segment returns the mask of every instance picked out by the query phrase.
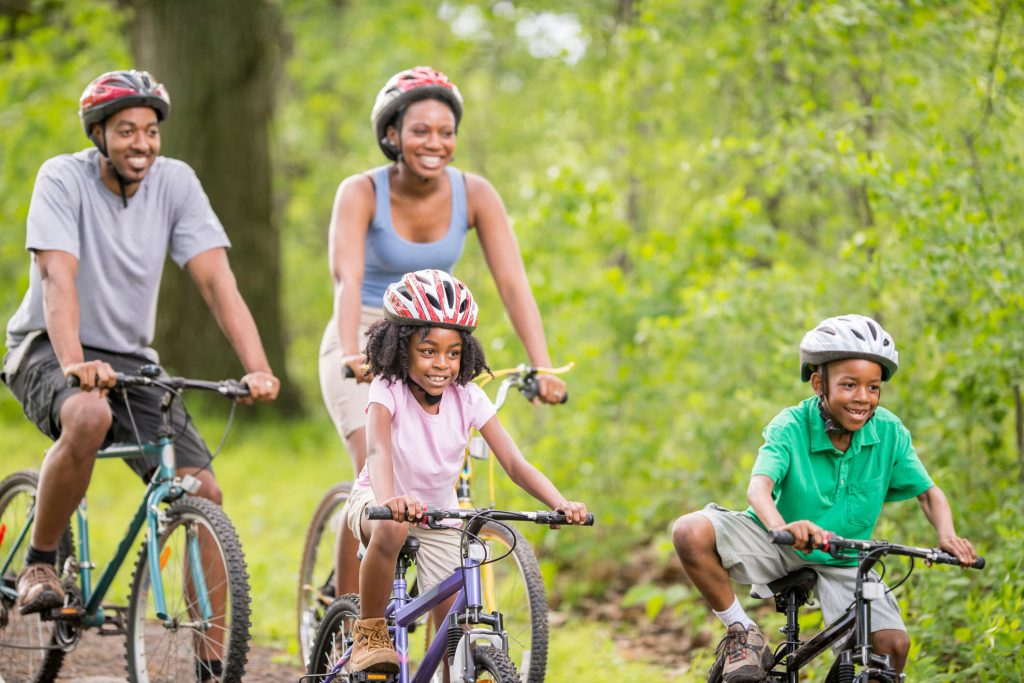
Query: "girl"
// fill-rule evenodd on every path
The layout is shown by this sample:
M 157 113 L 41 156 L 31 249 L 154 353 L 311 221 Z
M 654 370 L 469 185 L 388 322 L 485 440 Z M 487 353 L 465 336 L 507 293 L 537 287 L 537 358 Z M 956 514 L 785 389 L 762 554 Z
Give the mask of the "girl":
M 477 324 L 477 306 L 467 286 L 452 276 L 436 269 L 405 274 L 401 281 L 388 286 L 384 298 L 385 319 L 375 323 L 368 329 L 366 353 L 374 378 L 370 386 L 367 413 L 368 459 L 348 501 L 348 528 L 368 546 L 360 571 L 361 618 L 354 626 L 355 643 L 348 667 L 350 671 L 398 672 L 398 659 L 389 638 L 383 616 L 388 602 L 395 563 L 408 533 L 420 539 L 417 570 L 425 591 L 461 564 L 459 533 L 411 527 L 406 520 L 417 521 L 425 508 L 457 508 L 455 486 L 470 428 L 477 428 L 512 481 L 543 503 L 564 513 L 569 523 L 580 524 L 586 519 L 586 505 L 568 501 L 541 471 L 527 462 L 498 419 L 487 395 L 470 380 L 488 369 L 480 342 L 471 334 Z M 369 505 L 384 505 L 392 510 L 393 521 L 368 521 L 362 511 Z M 435 609 L 435 623 L 442 623 L 451 601 Z

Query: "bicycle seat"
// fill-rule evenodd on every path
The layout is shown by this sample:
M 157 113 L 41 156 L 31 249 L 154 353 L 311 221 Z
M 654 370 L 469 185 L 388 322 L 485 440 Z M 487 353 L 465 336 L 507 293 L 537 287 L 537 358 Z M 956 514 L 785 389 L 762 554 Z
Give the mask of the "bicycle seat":
M 404 544 L 400 551 L 400 555 L 406 557 L 410 560 L 416 559 L 415 558 L 420 546 L 420 540 L 414 536 L 409 535 L 406 539 Z
M 813 588 L 818 577 L 817 573 L 810 567 L 803 567 L 787 575 L 768 584 L 768 586 L 774 596 L 797 590 L 808 591 Z

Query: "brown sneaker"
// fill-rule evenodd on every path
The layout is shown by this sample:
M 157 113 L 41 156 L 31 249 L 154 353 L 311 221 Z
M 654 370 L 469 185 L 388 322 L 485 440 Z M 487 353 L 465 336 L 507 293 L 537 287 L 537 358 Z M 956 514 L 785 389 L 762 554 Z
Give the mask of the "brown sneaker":
M 17 579 L 17 590 L 20 607 L 19 612 L 23 615 L 41 612 L 64 605 L 64 594 L 60 580 L 54 567 L 46 563 L 34 563 L 23 568 Z
M 726 635 L 715 650 L 717 655 L 724 657 L 723 682 L 728 683 L 755 683 L 763 679 L 767 670 L 771 667 L 773 658 L 765 637 L 755 624 L 746 629 L 738 622 L 730 625 Z
M 397 673 L 399 669 L 398 655 L 389 636 L 387 625 L 384 618 L 359 619 L 354 623 L 353 634 L 354 642 L 350 658 L 346 667 L 349 673 L 362 672 L 385 673 Z

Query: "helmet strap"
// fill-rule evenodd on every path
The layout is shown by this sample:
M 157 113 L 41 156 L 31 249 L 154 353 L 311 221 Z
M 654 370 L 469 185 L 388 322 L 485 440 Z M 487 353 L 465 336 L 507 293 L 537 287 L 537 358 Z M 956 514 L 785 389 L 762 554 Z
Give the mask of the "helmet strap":
M 406 381 L 422 393 L 427 404 L 432 406 L 437 404 L 442 400 L 443 394 L 437 395 L 433 395 L 428 392 L 420 385 L 407 376 Z
M 113 174 L 118 183 L 120 198 L 121 196 L 123 208 L 127 208 L 127 201 L 126 188 L 128 184 L 111 160 L 107 150 L 105 121 L 100 124 L 102 132 L 102 143 L 98 140 L 91 136 L 90 137 L 100 152 L 103 158 L 101 164 L 105 160 L 109 169 Z

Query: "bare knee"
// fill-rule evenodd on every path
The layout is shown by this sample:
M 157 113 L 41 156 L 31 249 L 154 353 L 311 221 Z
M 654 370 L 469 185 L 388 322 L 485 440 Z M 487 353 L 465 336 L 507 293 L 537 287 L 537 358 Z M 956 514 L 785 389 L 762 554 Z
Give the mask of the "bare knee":
M 680 559 L 683 563 L 693 562 L 703 555 L 714 550 L 715 535 L 713 525 L 705 516 L 698 513 L 690 513 L 677 519 L 673 526 L 672 533 L 673 544 Z
M 370 539 L 371 546 L 388 556 L 397 557 L 408 536 L 408 525 L 391 521 L 378 521 L 373 523 Z
M 70 452 L 77 455 L 94 455 L 102 444 L 112 424 L 112 414 L 108 404 L 95 393 L 81 393 L 67 399 L 61 407 L 60 415 L 61 423 L 61 435 L 59 441 Z
M 194 468 L 179 468 L 178 471 L 179 476 L 190 475 L 199 480 L 200 486 L 195 495 L 209 500 L 221 506 L 223 502 L 223 493 L 213 473 L 208 470 L 202 470 Z
M 910 639 L 907 632 L 899 629 L 887 629 L 874 632 L 872 636 L 872 645 L 875 651 L 881 654 L 888 654 L 892 659 L 892 665 L 899 671 L 903 670 L 910 648 Z

